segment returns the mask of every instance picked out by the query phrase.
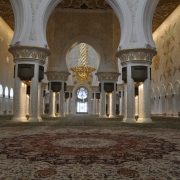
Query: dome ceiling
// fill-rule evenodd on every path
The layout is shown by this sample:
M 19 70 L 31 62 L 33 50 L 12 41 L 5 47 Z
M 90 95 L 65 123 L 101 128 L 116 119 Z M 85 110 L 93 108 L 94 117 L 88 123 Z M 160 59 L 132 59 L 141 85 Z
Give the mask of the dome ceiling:
M 111 7 L 104 1 L 106 0 L 62 0 L 62 2 L 56 7 L 59 8 L 64 8 L 83 9 L 102 9 L 106 10 L 107 9 L 111 9 Z M 170 0 L 172 1 L 166 0 L 160 0 L 160 1 L 156 9 L 153 21 L 153 31 L 155 31 L 160 25 L 175 9 L 180 4 L 179 0 Z M 9 0 L 0 0 L 0 15 L 8 24 L 13 30 L 14 28 L 14 17 L 12 8 Z

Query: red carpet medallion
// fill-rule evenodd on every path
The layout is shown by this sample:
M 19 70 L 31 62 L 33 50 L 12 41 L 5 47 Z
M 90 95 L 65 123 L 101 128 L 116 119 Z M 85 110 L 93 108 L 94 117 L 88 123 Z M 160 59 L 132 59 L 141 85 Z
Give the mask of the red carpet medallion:
M 114 128 L 98 129 L 80 128 L 76 129 L 64 128 L 48 130 L 44 127 L 40 127 L 35 130 L 27 129 L 18 132 L 17 129 L 13 133 L 13 128 L 9 131 L 4 129 L 4 134 L 2 129 L 0 139 L 0 180 L 13 179 L 23 180 L 28 179 L 69 179 L 80 180 L 105 179 L 109 180 L 126 179 L 145 179 L 149 180 L 168 179 L 180 179 L 180 135 L 175 132 L 158 132 L 159 130 L 155 132 L 144 131 L 139 131 L 131 129 L 120 129 Z

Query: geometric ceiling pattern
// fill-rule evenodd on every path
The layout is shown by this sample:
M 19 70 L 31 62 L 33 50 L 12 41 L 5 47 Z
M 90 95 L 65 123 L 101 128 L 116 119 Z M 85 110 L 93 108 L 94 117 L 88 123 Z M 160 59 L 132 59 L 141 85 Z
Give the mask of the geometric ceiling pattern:
M 180 1 L 178 0 L 160 0 L 160 1 L 156 9 L 153 20 L 153 29 L 151 30 L 155 31 L 163 22 L 176 8 L 179 4 L 180 6 Z M 106 0 L 62 0 L 57 7 L 58 8 L 63 8 L 84 9 L 102 9 L 106 10 L 107 9 L 111 9 L 111 7 L 104 1 Z M 0 15 L 13 30 L 14 30 L 14 17 L 12 8 L 9 0 L 0 0 Z

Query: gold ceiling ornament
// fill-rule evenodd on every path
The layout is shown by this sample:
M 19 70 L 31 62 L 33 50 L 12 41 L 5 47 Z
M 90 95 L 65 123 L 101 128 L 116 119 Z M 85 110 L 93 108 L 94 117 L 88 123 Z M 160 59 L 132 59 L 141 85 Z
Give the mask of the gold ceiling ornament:
M 83 81 L 82 82 L 88 79 L 89 74 L 96 70 L 95 68 L 87 66 L 88 60 L 88 49 L 87 44 L 83 43 L 82 42 L 79 46 L 79 55 L 78 66 L 70 68 L 71 71 L 75 72 L 79 80 Z

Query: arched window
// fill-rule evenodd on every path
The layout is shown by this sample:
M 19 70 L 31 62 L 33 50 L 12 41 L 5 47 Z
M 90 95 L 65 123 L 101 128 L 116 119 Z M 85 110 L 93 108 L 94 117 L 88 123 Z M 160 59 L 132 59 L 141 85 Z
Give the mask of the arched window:
M 87 113 L 88 111 L 88 90 L 86 88 L 82 87 L 78 89 L 77 92 L 77 113 Z
M 5 97 L 8 97 L 9 93 L 8 90 L 9 92 L 7 85 L 5 88 Z
M 0 86 L 0 96 L 4 95 L 3 94 L 3 88 L 1 84 Z
M 14 93 L 12 87 L 10 90 L 10 98 L 13 99 L 13 95 Z

